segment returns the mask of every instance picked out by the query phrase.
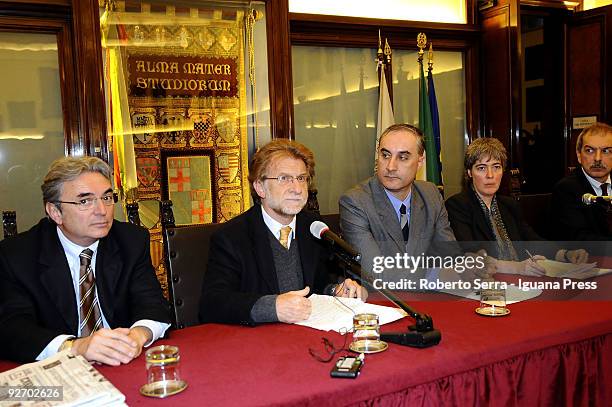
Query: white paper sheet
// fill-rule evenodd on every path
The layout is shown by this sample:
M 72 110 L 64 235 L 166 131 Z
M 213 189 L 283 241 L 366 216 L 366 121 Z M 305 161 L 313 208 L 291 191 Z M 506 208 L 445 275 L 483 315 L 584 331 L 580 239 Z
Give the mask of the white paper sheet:
M 309 297 L 312 305 L 312 311 L 311 316 L 306 320 L 295 324 L 305 326 L 324 331 L 334 331 L 339 332 L 343 329 L 350 330 L 353 325 L 353 315 L 363 313 L 372 313 L 379 316 L 379 325 L 383 325 L 400 319 L 406 316 L 405 312 L 399 308 L 383 306 L 367 303 L 359 299 L 335 297 L 324 295 L 318 295 L 314 294 Z
M 606 269 L 594 267 L 598 264 L 594 263 L 575 264 L 571 263 L 560 262 L 552 260 L 541 260 L 537 262 L 544 267 L 546 271 L 546 275 L 550 277 L 563 278 L 586 279 L 612 273 L 612 269 Z
M 596 263 L 588 263 L 578 264 L 562 262 L 547 259 L 545 260 L 538 260 L 537 264 L 543 267 L 546 271 L 546 275 L 550 277 L 554 277 L 559 278 L 567 277 L 571 278 L 575 275 L 579 275 L 584 272 L 592 270 L 596 265 Z
M 508 305 L 528 300 L 534 298 L 538 296 L 542 293 L 541 289 L 520 290 L 515 284 L 509 284 L 506 289 L 506 304 Z M 466 298 L 478 301 L 480 301 L 480 292 L 475 290 L 438 290 L 441 292 Z
M 592 269 L 571 275 L 565 277 L 568 277 L 581 280 L 596 277 L 607 274 L 612 273 L 612 269 L 607 268 L 592 268 Z

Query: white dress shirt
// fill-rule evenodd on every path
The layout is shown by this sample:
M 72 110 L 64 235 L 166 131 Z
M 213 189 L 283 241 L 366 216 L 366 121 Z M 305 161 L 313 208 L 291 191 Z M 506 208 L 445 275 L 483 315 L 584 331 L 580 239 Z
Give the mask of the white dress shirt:
M 292 220 L 289 224 L 285 225 L 280 223 L 274 219 L 267 213 L 262 204 L 261 208 L 264 222 L 268 228 L 276 238 L 280 240 L 280 229 L 286 226 L 291 226 L 291 231 L 288 237 L 287 249 L 289 249 L 294 236 L 295 236 L 296 220 L 295 215 Z
M 603 183 L 593 178 L 589 175 L 583 170 L 585 169 L 581 168 L 585 176 L 593 188 L 597 196 L 602 196 L 602 190 L 601 185 Z M 610 188 L 611 178 L 609 174 L 607 178 L 607 180 L 603 182 L 608 184 L 608 194 L 610 194 L 611 193 Z
M 79 303 L 80 293 L 79 279 L 80 277 L 80 255 L 83 250 L 88 249 L 93 250 L 93 255 L 91 261 L 91 267 L 95 277 L 98 241 L 87 247 L 82 247 L 69 240 L 58 226 L 57 231 L 60 242 L 64 250 L 71 274 L 76 301 L 74 305 L 76 309 L 76 315 L 80 315 Z M 144 319 L 135 322 L 129 329 L 140 326 L 150 329 L 153 335 L 152 340 L 145 344 L 146 348 L 165 333 L 170 324 L 151 320 Z M 67 339 L 73 337 L 72 335 L 63 334 L 56 337 L 47 345 L 37 357 L 36 360 L 42 360 L 57 353 L 62 343 Z M 102 326 L 105 328 L 110 328 L 108 323 L 100 305 L 100 309 L 102 320 Z M 80 336 L 81 332 L 79 325 L 77 334 Z

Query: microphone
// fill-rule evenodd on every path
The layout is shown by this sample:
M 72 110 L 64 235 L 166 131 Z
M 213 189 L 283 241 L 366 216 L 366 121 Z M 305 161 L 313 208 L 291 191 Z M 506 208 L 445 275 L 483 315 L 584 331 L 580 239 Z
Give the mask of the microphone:
M 612 202 L 612 196 L 596 196 L 592 194 L 589 193 L 585 193 L 582 197 L 582 202 L 586 205 L 590 205 L 595 202 L 599 200 L 607 202 Z
M 348 256 L 352 261 L 359 262 L 361 259 L 361 254 L 352 248 L 350 244 L 349 244 L 329 229 L 329 228 L 324 222 L 320 221 L 314 221 L 310 227 L 310 231 L 312 235 L 318 239 L 322 239 L 327 241 L 331 244 L 332 248 L 338 248 L 342 252 Z
M 436 345 L 441 341 L 441 335 L 440 331 L 434 328 L 433 319 L 428 315 L 419 313 L 413 309 L 407 304 L 399 299 L 391 292 L 383 288 L 378 288 L 374 286 L 370 279 L 364 276 L 359 262 L 361 255 L 354 250 L 350 245 L 330 230 L 326 224 L 320 221 L 314 221 L 309 228 L 311 232 L 317 239 L 324 239 L 330 242 L 332 246 L 340 248 L 342 250 L 335 250 L 334 256 L 345 273 L 371 290 L 377 291 L 404 311 L 416 321 L 415 325 L 409 326 L 407 331 L 401 332 L 389 332 L 381 333 L 381 340 L 394 343 L 405 346 L 424 348 Z

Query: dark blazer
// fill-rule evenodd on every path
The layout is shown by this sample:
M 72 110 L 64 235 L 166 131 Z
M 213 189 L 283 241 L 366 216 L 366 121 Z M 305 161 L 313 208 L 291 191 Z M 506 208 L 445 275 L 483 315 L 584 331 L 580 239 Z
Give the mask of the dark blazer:
M 271 246 L 269 240 L 268 229 L 263 220 L 261 205 L 255 204 L 252 208 L 228 222 L 211 236 L 208 266 L 203 279 L 202 294 L 200 305 L 200 318 L 202 322 L 234 323 L 255 325 L 249 314 L 256 301 L 264 295 L 280 294 Z M 309 229 L 312 222 L 317 219 L 313 214 L 303 211 L 297 214 L 295 239 L 297 239 L 305 286 L 310 286 L 311 292 L 322 293 L 328 282 L 328 266 L 329 252 L 322 242 L 311 235 Z
M 482 210 L 475 192 L 469 189 L 449 198 L 445 203 L 451 226 L 458 241 L 460 241 L 465 250 L 474 251 L 485 248 L 486 252 L 496 258 L 499 254 L 494 233 Z M 528 241 L 544 241 L 523 219 L 518 203 L 508 196 L 496 195 L 499 210 L 509 237 L 513 242 Z M 521 244 L 515 244 L 515 248 L 520 259 L 528 257 Z M 492 242 L 489 245 L 483 242 Z M 542 254 L 540 249 L 538 254 Z M 549 253 L 550 249 L 545 251 Z
M 559 240 L 598 241 L 612 241 L 612 232 L 607 224 L 606 211 L 609 204 L 595 203 L 588 206 L 582 203 L 582 195 L 586 193 L 596 194 L 580 167 L 578 167 L 572 174 L 560 180 L 554 187 L 551 203 L 551 211 L 556 225 L 555 238 Z
M 28 231 L 0 242 L 0 358 L 31 362 L 53 338 L 61 334 L 76 335 L 78 328 L 77 301 L 68 263 L 56 231 L 56 225 L 45 218 Z M 99 241 L 96 264 L 96 284 L 102 311 L 111 328 L 128 327 L 137 320 L 146 319 L 170 323 L 169 309 L 151 264 L 148 233 L 144 228 L 114 220 L 110 233 Z

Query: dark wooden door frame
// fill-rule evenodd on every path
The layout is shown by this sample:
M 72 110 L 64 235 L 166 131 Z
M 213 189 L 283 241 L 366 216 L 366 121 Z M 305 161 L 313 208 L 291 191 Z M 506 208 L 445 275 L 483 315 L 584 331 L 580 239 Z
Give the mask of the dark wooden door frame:
M 612 6 L 607 6 L 585 11 L 581 11 L 568 18 L 565 30 L 565 43 L 566 47 L 565 54 L 565 139 L 566 163 L 569 168 L 577 165 L 575 150 L 575 142 L 580 130 L 573 130 L 573 116 L 597 116 L 597 121 L 608 123 L 612 123 L 612 80 L 610 76 L 612 71 L 612 53 L 611 49 L 612 39 Z M 592 44 L 578 44 L 577 49 L 571 34 L 573 30 L 589 26 L 593 27 L 599 38 L 592 38 L 600 44 L 600 49 L 594 49 Z M 572 65 L 584 62 L 586 68 L 592 68 L 587 71 L 590 75 L 595 73 L 600 76 L 600 83 L 593 83 L 593 78 L 583 77 L 580 83 L 576 84 L 576 78 L 572 78 Z M 585 110 L 585 106 L 574 106 L 579 103 L 574 98 L 575 87 L 584 87 L 588 92 L 581 91 L 582 96 L 588 94 L 593 104 L 592 108 Z M 588 61 L 580 61 L 573 51 L 584 46 L 587 50 Z M 586 74 L 581 69 L 580 74 Z
M 70 20 L 70 11 L 69 7 L 55 6 L 49 8 L 39 5 L 35 7 L 21 4 L 11 5 L 3 4 L 0 8 L 0 31 L 6 32 L 39 33 L 53 34 L 57 37 L 59 77 L 65 139 L 64 148 L 66 155 L 83 155 L 87 148 L 85 141 L 79 134 L 80 121 L 77 100 L 74 95 L 77 79 L 77 74 L 74 61 L 73 38 Z

